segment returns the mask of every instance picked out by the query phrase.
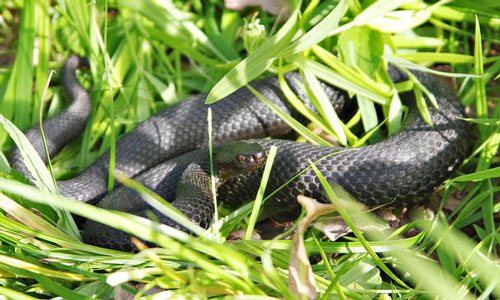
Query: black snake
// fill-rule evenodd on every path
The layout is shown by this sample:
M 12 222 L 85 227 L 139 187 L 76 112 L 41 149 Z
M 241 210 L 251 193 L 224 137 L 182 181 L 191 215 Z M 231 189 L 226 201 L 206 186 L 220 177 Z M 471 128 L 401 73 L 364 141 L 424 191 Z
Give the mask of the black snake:
M 417 201 L 427 196 L 448 177 L 470 152 L 472 141 L 468 124 L 462 120 L 463 108 L 454 94 L 434 77 L 415 71 L 415 76 L 436 96 L 440 110 L 429 107 L 434 126 L 430 126 L 421 118 L 412 93 L 400 94 L 403 103 L 409 108 L 402 130 L 383 141 L 366 147 L 347 149 L 313 145 L 287 140 L 261 138 L 286 134 L 291 130 L 272 110 L 244 86 L 225 99 L 210 105 L 204 105 L 205 94 L 195 95 L 154 115 L 121 137 L 116 144 L 116 169 L 140 181 L 167 200 L 174 201 L 176 186 L 186 167 L 195 161 L 206 162 L 209 156 L 204 148 L 208 143 L 206 118 L 208 106 L 212 108 L 214 140 L 215 144 L 236 140 L 253 139 L 267 151 L 271 145 L 277 146 L 278 150 L 266 192 L 268 194 L 310 165 L 309 161 L 320 160 L 316 165 L 326 178 L 339 184 L 357 199 L 371 206 L 391 202 L 398 204 Z M 153 210 L 134 192 L 121 186 L 106 197 L 108 176 L 109 153 L 105 153 L 79 175 L 72 179 L 58 182 L 59 192 L 68 197 L 92 203 L 104 208 L 124 211 L 146 216 L 146 211 Z M 90 110 L 90 101 L 87 93 L 80 85 L 75 75 L 75 70 L 88 64 L 86 59 L 73 56 L 64 64 L 61 74 L 65 89 L 74 101 L 63 113 L 43 123 L 50 153 L 55 153 L 83 130 Z M 272 197 L 265 205 L 268 210 L 293 210 L 297 208 L 296 196 L 301 194 L 325 201 L 319 182 L 312 169 L 308 169 Z M 234 206 L 253 199 L 261 179 L 261 168 L 238 176 L 222 184 L 218 189 L 218 200 Z M 89 220 L 83 227 L 84 240 L 95 245 L 126 250 L 132 250 L 128 234 Z M 299 121 L 306 121 L 286 100 L 276 77 L 253 81 L 250 85 L 283 110 Z M 209 201 L 193 199 L 176 207 L 206 228 L 211 223 L 213 207 Z M 290 87 L 309 108 L 314 110 L 300 83 L 300 74 L 291 72 L 285 76 Z M 345 92 L 327 85 L 321 85 L 337 110 L 341 110 L 349 98 Z M 32 128 L 25 133 L 43 158 L 38 128 Z M 15 149 L 10 157 L 10 163 L 28 177 L 19 152 Z M 406 75 L 393 67 L 388 71 L 394 83 L 406 80 Z M 168 218 L 157 213 L 160 221 L 176 226 Z M 339 153 L 321 159 L 334 151 Z

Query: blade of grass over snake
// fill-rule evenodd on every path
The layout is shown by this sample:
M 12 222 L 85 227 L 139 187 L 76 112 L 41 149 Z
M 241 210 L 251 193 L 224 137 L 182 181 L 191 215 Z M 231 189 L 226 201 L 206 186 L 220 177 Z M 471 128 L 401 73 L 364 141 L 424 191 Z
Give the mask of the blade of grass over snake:
M 214 204 L 214 214 L 212 224 L 214 225 L 210 226 L 215 230 L 215 236 L 220 243 L 220 227 L 218 221 L 219 218 L 218 213 L 217 197 L 216 184 L 216 179 L 214 174 L 213 149 L 212 125 L 212 111 L 209 106 L 207 113 L 208 143 L 210 167 L 211 190 Z
M 264 194 L 272 167 L 277 151 L 277 147 L 272 146 L 269 151 L 263 173 L 261 183 L 258 190 L 254 203 L 251 215 L 249 220 L 244 239 L 249 240 L 252 236 L 258 217 L 262 207 Z
M 359 230 L 348 212 L 345 210 L 344 205 L 339 205 L 339 199 L 328 182 L 327 182 L 325 178 L 317 168 L 314 163 L 310 162 L 311 166 L 320 180 L 322 186 L 325 191 L 328 198 L 332 203 L 335 207 L 346 223 L 350 228 L 359 241 L 370 255 L 372 256 L 376 263 L 389 277 L 402 286 L 406 288 L 410 288 L 400 279 L 389 269 L 375 252 L 371 249 L 369 244 Z M 342 202 L 351 200 L 356 201 L 351 199 L 342 199 Z M 346 198 L 348 194 L 345 192 L 342 192 Z M 339 185 L 337 189 L 340 189 Z
M 349 66 L 342 61 L 336 56 L 330 52 L 319 46 L 317 45 L 312 47 L 313 52 L 327 65 L 336 71 L 339 75 L 352 82 L 376 94 L 383 96 L 391 96 L 391 90 L 389 86 L 380 83 L 376 81 L 368 76 L 363 72 L 354 69 Z
M 375 133 L 386 123 L 388 119 L 386 118 L 375 127 L 373 128 L 362 137 L 353 144 L 352 147 L 360 147 L 366 144 L 369 138 Z
M 388 132 L 389 136 L 393 134 L 398 131 L 401 127 L 401 124 L 403 116 L 403 108 L 399 94 L 395 92 L 391 100 L 391 102 L 389 106 L 388 121 Z
M 305 64 L 309 66 L 311 70 L 318 78 L 327 83 L 349 92 L 354 92 L 367 98 L 379 104 L 384 105 L 389 102 L 389 98 L 375 93 L 359 85 L 347 80 L 336 72 L 330 69 L 319 63 L 309 59 L 306 59 Z
M 304 74 L 305 79 L 309 86 L 308 91 L 311 99 L 316 100 L 316 107 L 324 119 L 328 120 L 328 124 L 333 128 L 331 128 L 338 138 L 341 145 L 347 145 L 348 141 L 346 135 L 344 131 L 344 126 L 341 121 L 327 96 L 316 77 L 314 76 L 312 71 L 307 64 L 301 64 L 302 70 Z M 314 90 L 314 94 L 310 92 Z
M 429 91 L 426 86 L 421 83 L 416 77 L 416 76 L 411 73 L 412 72 L 407 72 L 408 75 L 410 79 L 416 86 L 416 88 L 422 92 L 426 95 L 429 101 L 435 109 L 439 109 L 439 105 L 434 94 Z M 422 109 L 421 112 L 423 114 Z
M 446 184 L 448 185 L 452 183 L 458 181 L 458 182 L 479 181 L 500 177 L 500 167 L 496 167 L 492 168 L 479 171 L 476 171 L 475 173 L 464 175 L 459 176 L 452 179 Z
M 52 70 L 48 76 L 46 84 L 44 88 L 43 93 L 41 100 L 39 115 L 40 133 L 42 139 L 44 152 L 47 159 L 47 166 L 52 179 L 54 190 L 54 191 L 58 191 L 58 190 L 55 177 L 53 172 L 51 160 L 49 153 L 43 128 L 43 121 L 42 119 L 43 115 L 43 111 L 45 100 L 46 94 L 54 71 Z
M 413 70 L 427 73 L 439 76 L 455 78 L 467 77 L 468 78 L 475 78 L 479 76 L 471 74 L 456 73 L 444 72 L 433 69 L 428 68 L 424 66 L 415 64 L 416 63 L 411 62 L 397 56 L 395 56 L 384 54 L 383 57 L 386 61 L 397 66 L 402 67 L 409 70 Z
M 193 223 L 183 214 L 176 208 L 170 203 L 161 198 L 160 196 L 144 187 L 141 183 L 134 180 L 128 177 L 124 174 L 119 171 L 115 172 L 116 179 L 124 185 L 138 192 L 141 197 L 149 204 L 160 212 L 167 216 L 187 229 L 191 231 L 197 235 L 212 240 L 217 240 L 217 237 L 209 233 L 205 230 L 197 225 Z
M 426 123 L 432 126 L 432 120 L 430 116 L 430 112 L 429 111 L 426 102 L 426 100 L 423 95 L 422 91 L 419 87 L 415 87 L 414 90 L 417 106 L 422 116 Z
M 107 187 L 110 193 L 114 188 L 114 181 L 115 183 L 114 173 L 116 162 L 116 139 L 115 116 L 115 112 L 113 94 L 113 83 L 112 74 L 114 79 L 117 79 L 116 73 L 113 69 L 113 65 L 111 60 L 106 49 L 106 42 L 101 35 L 98 25 L 96 8 L 94 5 L 93 10 L 93 17 L 91 20 L 92 28 L 101 51 L 104 53 L 104 59 L 105 75 L 107 80 L 109 103 L 109 116 L 110 128 L 111 134 L 110 134 L 109 157 L 109 171 Z M 116 82 L 121 82 L 120 80 L 116 80 Z
M 280 67 L 278 76 L 280 84 L 282 90 L 284 95 L 287 99 L 294 107 L 295 109 L 303 115 L 310 121 L 319 126 L 324 131 L 331 135 L 335 135 L 331 129 L 322 118 L 321 118 L 315 113 L 304 105 L 304 104 L 292 91 L 284 78 L 283 73 L 281 67 Z
M 249 215 L 252 210 L 253 205 L 253 201 L 244 205 L 238 209 L 234 211 L 229 215 L 225 218 L 223 218 L 225 222 L 222 226 L 222 230 L 220 231 L 224 234 L 227 234 L 231 232 L 234 227 L 239 222 L 248 215 Z M 263 201 L 265 202 L 276 194 L 280 190 L 298 177 L 305 172 L 310 168 L 310 165 L 298 173 L 288 181 L 265 197 Z M 321 160 L 337 154 L 349 150 L 343 149 L 338 150 L 319 159 L 315 162 L 321 161 Z
M 0 113 L 0 123 L 9 135 L 21 152 L 25 166 L 33 177 L 33 182 L 40 188 L 55 192 L 56 190 L 52 177 L 48 171 L 44 163 L 36 151 L 23 133 L 11 122 L 2 115 Z
M 500 118 L 463 118 L 463 120 L 473 123 L 486 125 L 491 126 L 496 126 L 500 125 Z
M 294 130 L 300 134 L 309 141 L 316 144 L 323 145 L 332 145 L 326 141 L 312 132 L 306 127 L 287 114 L 283 111 L 277 106 L 266 98 L 259 92 L 249 85 L 246 87 L 253 93 L 262 101 L 267 105 L 273 109 L 287 124 L 289 126 Z
M 265 41 L 262 45 L 236 66 L 227 73 L 212 89 L 208 95 L 205 103 L 210 104 L 215 102 L 230 94 L 257 77 L 264 72 L 274 59 L 283 49 L 287 47 L 295 36 L 299 28 L 298 15 L 300 10 L 296 9 L 287 21 L 274 36 Z

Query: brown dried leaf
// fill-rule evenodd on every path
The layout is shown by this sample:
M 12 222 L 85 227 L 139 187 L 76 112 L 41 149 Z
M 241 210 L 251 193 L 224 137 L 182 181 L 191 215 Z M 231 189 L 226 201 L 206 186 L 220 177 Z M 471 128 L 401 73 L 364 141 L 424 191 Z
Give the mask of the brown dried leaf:
M 311 223 L 320 216 L 335 211 L 333 205 L 329 204 L 322 204 L 311 198 L 299 195 L 297 198 L 298 202 L 306 209 L 306 215 L 298 224 L 296 234 L 292 244 L 289 269 L 289 289 L 299 298 L 316 299 L 316 285 L 313 273 L 304 244 L 303 236 L 304 232 Z

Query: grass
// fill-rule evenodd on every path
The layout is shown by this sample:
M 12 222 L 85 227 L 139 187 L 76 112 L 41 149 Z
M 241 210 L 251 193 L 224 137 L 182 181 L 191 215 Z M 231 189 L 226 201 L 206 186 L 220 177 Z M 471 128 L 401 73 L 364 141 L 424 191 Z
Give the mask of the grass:
M 494 299 L 500 297 L 498 178 L 500 174 L 497 155 L 500 138 L 498 121 L 500 116 L 498 77 L 500 70 L 500 6 L 493 1 L 440 1 L 433 3 L 418 1 L 362 1 L 290 1 L 290 16 L 279 23 L 276 17 L 260 11 L 253 32 L 242 34 L 240 29 L 254 18 L 257 9 L 249 8 L 241 12 L 224 9 L 222 1 L 183 1 L 127 0 L 87 2 L 83 0 L 39 1 L 7 1 L 0 3 L 0 60 L 0 112 L 2 116 L 0 134 L 0 170 L 9 170 L 4 155 L 13 145 L 9 135 L 23 143 L 18 129 L 25 130 L 38 121 L 45 86 L 51 70 L 58 70 L 63 60 L 72 53 L 87 55 L 92 63 L 91 73 L 81 74 L 81 81 L 88 89 L 92 86 L 93 111 L 83 136 L 64 149 L 53 161 L 53 172 L 58 179 L 75 175 L 115 143 L 118 137 L 159 110 L 193 94 L 209 92 L 208 102 L 213 102 L 263 74 L 281 74 L 299 67 L 311 85 L 308 90 L 320 113 L 314 114 L 296 102 L 293 94 L 283 85 L 284 92 L 297 109 L 329 135 L 335 135 L 341 145 L 358 146 L 384 138 L 382 132 L 395 132 L 400 126 L 404 108 L 392 91 L 414 88 L 407 84 L 393 84 L 387 81 L 383 65 L 386 61 L 406 67 L 446 75 L 469 111 L 475 112 L 468 120 L 478 128 L 475 150 L 457 173 L 432 196 L 437 206 L 433 218 L 414 220 L 391 232 L 369 231 L 366 222 L 386 228 L 384 222 L 351 205 L 341 206 L 339 211 L 354 233 L 332 243 L 316 229 L 298 233 L 304 240 L 296 246 L 289 240 L 224 242 L 233 229 L 254 228 L 253 202 L 233 212 L 220 209 L 221 217 L 216 224 L 221 236 L 193 237 L 147 220 L 107 211 L 55 195 L 51 175 L 31 153 L 41 189 L 29 186 L 13 172 L 0 178 L 0 261 L 0 299 L 31 299 L 60 297 L 66 299 L 106 299 L 125 292 L 149 299 L 144 293 L 157 287 L 158 298 L 306 299 L 434 298 L 451 299 Z M 69 212 L 74 213 L 125 229 L 146 240 L 154 240 L 160 247 L 132 254 L 81 244 Z M 317 87 L 317 78 L 345 89 L 358 96 L 359 112 L 345 123 L 333 113 L 330 105 Z M 56 115 L 66 106 L 56 73 L 47 93 L 43 116 Z M 304 126 L 287 120 L 305 139 L 314 143 L 329 143 Z M 335 205 L 350 197 L 334 187 L 330 197 Z M 161 205 L 161 199 L 139 188 L 149 202 Z M 424 116 L 430 102 L 420 101 L 419 106 Z M 437 64 L 446 66 L 448 73 L 431 68 Z M 383 120 L 375 112 L 375 106 L 382 106 Z M 414 236 L 404 236 L 416 228 L 422 230 Z

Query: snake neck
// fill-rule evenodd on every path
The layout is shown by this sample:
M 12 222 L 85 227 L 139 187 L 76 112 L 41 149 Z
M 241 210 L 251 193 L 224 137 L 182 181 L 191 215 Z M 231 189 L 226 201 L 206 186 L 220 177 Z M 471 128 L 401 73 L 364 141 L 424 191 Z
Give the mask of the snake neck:
M 193 162 L 187 166 L 176 187 L 176 195 L 175 199 L 171 204 L 181 211 L 193 222 L 204 228 L 208 228 L 211 222 L 214 211 L 214 204 L 209 167 L 206 163 L 195 163 Z M 221 184 L 216 182 L 216 185 Z M 203 213 L 199 214 L 201 210 Z M 205 206 L 202 208 L 199 206 Z

